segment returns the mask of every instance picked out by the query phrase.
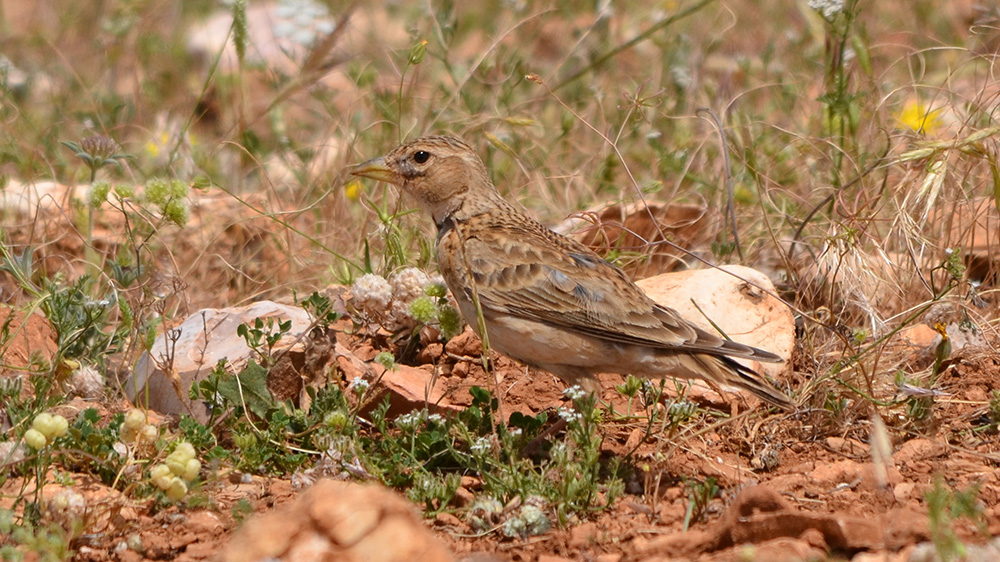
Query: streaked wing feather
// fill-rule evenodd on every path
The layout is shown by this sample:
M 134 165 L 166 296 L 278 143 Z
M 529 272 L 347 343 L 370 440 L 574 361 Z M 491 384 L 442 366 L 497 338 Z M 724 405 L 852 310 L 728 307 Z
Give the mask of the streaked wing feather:
M 481 230 L 467 242 L 470 254 L 478 257 L 470 264 L 476 273 L 477 289 L 482 306 L 499 314 L 514 314 L 613 342 L 653 347 L 673 348 L 764 360 L 779 360 L 776 356 L 711 334 L 683 320 L 675 311 L 657 304 L 619 270 L 575 242 L 562 238 L 556 240 L 567 247 L 555 250 L 550 238 L 531 231 L 523 232 L 515 245 L 491 230 Z

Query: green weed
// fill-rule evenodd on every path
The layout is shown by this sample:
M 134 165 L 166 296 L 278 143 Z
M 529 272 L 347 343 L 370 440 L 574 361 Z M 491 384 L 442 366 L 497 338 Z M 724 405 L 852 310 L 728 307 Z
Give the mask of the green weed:
M 966 519 L 978 526 L 981 533 L 985 531 L 983 508 L 979 500 L 979 485 L 975 484 L 963 491 L 957 491 L 949 488 L 940 476 L 935 479 L 934 487 L 926 492 L 924 498 L 927 508 L 932 540 L 938 554 L 944 562 L 963 558 L 966 553 L 966 547 L 956 534 L 954 528 L 955 522 L 960 519 Z

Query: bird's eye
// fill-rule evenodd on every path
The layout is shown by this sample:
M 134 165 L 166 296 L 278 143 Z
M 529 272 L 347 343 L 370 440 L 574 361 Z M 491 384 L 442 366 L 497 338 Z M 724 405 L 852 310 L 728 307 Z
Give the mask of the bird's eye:
M 418 163 L 418 164 L 422 164 L 428 161 L 431 156 L 429 152 L 420 150 L 414 153 L 413 157 L 414 161 Z

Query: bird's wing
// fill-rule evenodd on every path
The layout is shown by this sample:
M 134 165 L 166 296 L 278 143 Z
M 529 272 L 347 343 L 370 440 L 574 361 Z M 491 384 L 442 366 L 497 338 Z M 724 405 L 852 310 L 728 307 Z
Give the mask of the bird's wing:
M 602 339 L 621 343 L 753 358 L 766 361 L 781 361 L 778 357 L 765 351 L 731 341 L 705 331 L 684 320 L 677 312 L 654 302 L 620 270 L 578 243 L 546 230 L 518 231 L 516 242 L 504 230 L 484 229 L 465 239 L 467 266 L 472 271 L 481 305 L 487 311 L 524 317 Z

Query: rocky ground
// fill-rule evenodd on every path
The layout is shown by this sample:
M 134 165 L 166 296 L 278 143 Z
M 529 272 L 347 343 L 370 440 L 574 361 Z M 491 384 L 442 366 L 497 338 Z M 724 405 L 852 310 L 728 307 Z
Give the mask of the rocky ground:
M 951 358 L 942 379 L 932 415 L 920 432 L 899 430 L 899 420 L 888 419 L 889 454 L 879 454 L 872 421 L 840 426 L 832 432 L 829 411 L 804 405 L 795 413 L 763 416 L 761 409 L 738 397 L 694 386 L 688 397 L 703 406 L 735 414 L 725 422 L 646 436 L 640 421 L 619 421 L 601 426 L 603 455 L 627 457 L 637 468 L 622 497 L 609 508 L 524 540 L 475 532 L 464 519 L 462 498 L 471 496 L 479 483 L 474 476 L 464 477 L 454 508 L 426 521 L 398 492 L 358 479 L 319 482 L 310 489 L 311 479 L 273 478 L 227 472 L 224 467 L 210 467 L 202 487 L 206 505 L 151 510 L 152 504 L 109 488 L 90 475 L 69 472 L 46 486 L 44 497 L 54 497 L 68 489 L 81 496 L 87 506 L 86 531 L 73 541 L 77 560 L 261 560 L 275 556 L 284 560 L 331 559 L 358 560 L 782 560 L 932 560 L 947 535 L 967 545 L 970 560 L 996 560 L 998 545 L 988 541 L 1000 532 L 1000 479 L 996 470 L 1000 455 L 997 432 L 988 413 L 991 393 L 1000 389 L 1000 361 L 995 353 L 967 349 Z M 469 405 L 471 386 L 500 387 L 506 412 L 538 413 L 565 404 L 560 381 L 497 356 L 494 361 L 496 383 L 486 375 L 478 358 L 480 343 L 469 330 L 443 346 L 431 344 L 420 351 L 414 363 L 389 374 L 371 362 L 375 353 L 369 338 L 347 334 L 348 320 L 342 319 L 327 346 L 311 346 L 339 362 L 345 383 L 354 376 L 382 375 L 378 388 L 392 396 L 394 415 L 422 407 L 433 364 L 438 366 L 432 408 L 446 413 Z M 936 521 L 928 497 L 936 489 L 965 490 L 977 485 L 976 501 L 983 517 L 977 520 L 959 518 Z M 34 350 L 54 350 L 53 336 L 44 319 L 34 315 L 11 322 L 19 337 L 6 356 L 24 359 Z M 895 349 L 916 364 L 928 362 L 940 338 L 933 330 L 919 326 L 895 337 Z M 715 478 L 721 492 L 705 503 L 702 517 L 683 530 L 691 498 L 684 479 Z M 92 406 L 107 414 L 131 407 L 124 398 L 92 400 L 76 399 L 55 409 L 70 419 Z M 781 377 L 795 389 L 810 384 L 800 359 L 793 359 Z M 606 374 L 603 399 L 624 412 L 629 405 L 613 388 L 623 378 Z M 3 485 L 3 497 L 32 493 L 31 483 L 13 477 Z
M 456 45 L 416 40 L 414 21 L 389 18 L 400 10 L 358 9 L 344 46 L 297 67 L 291 59 L 309 54 L 277 46 L 238 65 L 229 7 L 196 26 L 185 49 L 219 65 L 219 79 L 188 84 L 192 68 L 104 69 L 116 37 L 100 39 L 95 68 L 75 62 L 77 32 L 26 37 L 30 58 L 70 68 L 69 84 L 118 73 L 114 108 L 154 75 L 182 85 L 130 109 L 140 120 L 91 129 L 90 104 L 48 114 L 61 100 L 103 98 L 98 85 L 50 97 L 45 79 L 3 114 L 17 139 L 0 163 L 0 392 L 21 380 L 21 396 L 0 408 L 0 516 L 34 506 L 52 534 L 16 535 L 0 517 L 0 545 L 26 560 L 124 561 L 405 560 L 652 562 L 670 560 L 912 562 L 1000 560 L 1000 366 L 996 99 L 996 10 L 986 3 L 954 0 L 943 4 L 861 3 L 868 26 L 833 43 L 827 26 L 800 1 L 797 17 L 786 3 L 725 5 L 673 39 L 626 50 L 593 75 L 602 81 L 583 87 L 586 108 L 564 100 L 556 80 L 580 63 L 591 38 L 622 46 L 676 2 L 663 2 L 603 15 L 550 10 L 488 15 Z M 390 420 L 422 410 L 453 417 L 473 407 L 475 386 L 499 399 L 498 418 L 547 413 L 550 441 L 566 437 L 552 422 L 569 402 L 560 380 L 493 354 L 485 371 L 482 342 L 468 329 L 445 342 L 431 329 L 407 341 L 393 309 L 367 310 L 346 285 L 326 287 L 340 319 L 322 326 L 292 301 L 335 279 L 417 263 L 433 275 L 433 261 L 418 250 L 434 238 L 418 217 L 396 233 L 406 207 L 348 178 L 345 167 L 380 153 L 414 131 L 411 112 L 489 100 L 474 110 L 435 114 L 428 131 L 464 131 L 479 149 L 495 150 L 491 162 L 508 195 L 554 226 L 622 264 L 650 295 L 704 326 L 781 355 L 783 364 L 756 365 L 797 401 L 795 412 L 768 411 L 755 399 L 706 386 L 674 387 L 651 408 L 663 421 L 680 392 L 697 415 L 676 424 L 655 424 L 619 391 L 622 375 L 601 375 L 600 461 L 624 465 L 624 493 L 612 502 L 598 489 L 588 507 L 543 531 L 508 537 L 501 524 L 532 499 L 515 497 L 484 526 L 473 524 L 472 508 L 488 477 L 464 468 L 454 498 L 431 514 L 370 474 L 362 462 L 296 449 L 278 435 L 273 452 L 310 457 L 300 470 L 239 470 L 202 450 L 191 492 L 170 501 L 150 484 L 150 467 L 166 450 L 116 443 L 100 454 L 132 456 L 119 473 L 99 474 L 103 458 L 75 448 L 54 449 L 51 466 L 32 474 L 41 453 L 20 446 L 30 415 L 46 409 L 74 423 L 92 414 L 98 427 L 138 406 L 164 444 L 179 439 L 182 412 L 209 426 L 210 441 L 240 455 L 228 413 L 216 418 L 187 393 L 223 358 L 237 372 L 254 356 L 236 330 L 262 316 L 292 321 L 265 382 L 270 399 L 309 411 L 312 390 L 336 384 L 362 421 L 386 398 Z M 112 294 L 103 333 L 123 325 L 125 302 L 141 325 L 95 379 L 76 381 L 79 362 L 54 363 L 60 340 L 40 303 L 87 274 L 96 282 L 81 294 Z M 107 177 L 130 190 L 163 173 L 186 189 L 183 227 L 170 226 L 136 194 L 93 198 L 77 167 L 56 157 L 65 140 L 101 131 L 119 139 L 136 158 Z M 55 25 L 61 10 L 26 10 L 14 2 L 6 30 Z M 274 4 L 249 3 L 249 36 L 276 40 Z M 732 246 L 717 180 L 736 198 L 746 258 Z M 873 54 L 877 64 L 831 99 L 840 63 L 860 66 Z M 497 102 L 525 71 L 549 76 L 545 95 L 528 80 L 512 102 Z M 185 24 L 158 14 L 174 4 L 159 2 L 145 15 L 172 35 Z M 419 37 L 452 36 L 451 23 L 434 21 Z M 837 130 L 848 115 L 862 122 L 851 143 Z M 603 130 L 621 130 L 614 144 L 630 180 L 609 151 Z M 713 270 L 701 261 L 751 263 L 756 269 Z M 707 126 L 702 107 L 721 113 L 724 135 Z M 661 81 L 646 79 L 651 58 L 665 59 Z M 711 95 L 675 99 L 691 80 Z M 414 233 L 393 263 L 387 247 Z M 359 379 L 372 386 L 364 401 L 350 389 Z M 142 358 L 146 326 L 159 338 Z M 961 33 L 924 36 L 937 23 Z M 376 359 L 386 351 L 399 363 L 389 370 Z M 735 144 L 716 153 L 717 135 Z M 746 158 L 721 166 L 726 152 Z M 383 438 L 368 422 L 359 432 Z M 612 198 L 581 212 L 579 204 Z M 132 273 L 132 284 L 109 278 Z

